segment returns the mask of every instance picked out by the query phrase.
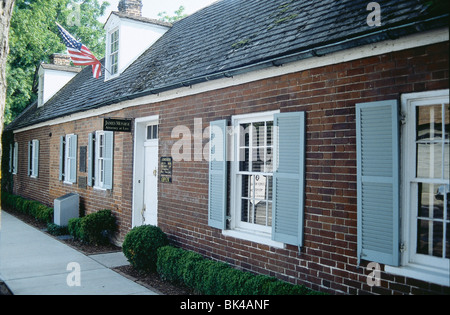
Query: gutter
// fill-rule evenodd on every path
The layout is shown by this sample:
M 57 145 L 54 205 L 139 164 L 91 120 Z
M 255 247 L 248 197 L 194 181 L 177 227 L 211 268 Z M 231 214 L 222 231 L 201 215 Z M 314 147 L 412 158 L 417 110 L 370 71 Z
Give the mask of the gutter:
M 202 76 L 188 80 L 166 85 L 161 87 L 123 96 L 119 98 L 104 102 L 82 110 L 55 116 L 51 118 L 42 120 L 37 120 L 32 123 L 9 129 L 8 126 L 4 130 L 12 130 L 25 128 L 29 126 L 73 114 L 87 111 L 151 95 L 155 95 L 172 90 L 223 78 L 231 78 L 235 76 L 272 67 L 279 67 L 284 64 L 315 57 L 321 57 L 336 52 L 365 45 L 388 40 L 394 40 L 398 38 L 416 33 L 443 27 L 448 26 L 448 13 L 440 16 L 434 17 L 424 20 L 412 22 L 404 25 L 394 26 L 374 32 L 359 35 L 336 42 L 327 44 L 317 47 L 296 51 L 286 55 L 285 54 L 240 67 Z

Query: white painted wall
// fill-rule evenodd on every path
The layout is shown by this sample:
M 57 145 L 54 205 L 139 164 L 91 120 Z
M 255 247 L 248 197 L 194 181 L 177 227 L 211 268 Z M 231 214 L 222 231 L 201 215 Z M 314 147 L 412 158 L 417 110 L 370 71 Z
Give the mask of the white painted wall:
M 107 33 L 106 48 L 106 62 L 105 81 L 117 77 L 143 53 L 157 41 L 170 27 L 167 27 L 126 18 L 120 17 L 116 15 L 112 14 L 105 25 L 106 35 Z M 119 57 L 118 74 L 112 75 L 108 72 L 110 69 L 110 58 L 109 58 L 111 46 L 111 34 L 118 29 L 119 31 Z
M 38 106 L 41 107 L 59 91 L 63 87 L 78 73 L 76 72 L 72 72 L 49 69 L 45 69 L 41 66 L 38 73 L 39 77 L 43 76 L 43 80 L 39 82 L 39 84 L 43 83 L 43 89 L 38 89 L 40 94 L 42 90 L 42 99 L 40 96 L 39 99 L 43 103 L 39 102 Z

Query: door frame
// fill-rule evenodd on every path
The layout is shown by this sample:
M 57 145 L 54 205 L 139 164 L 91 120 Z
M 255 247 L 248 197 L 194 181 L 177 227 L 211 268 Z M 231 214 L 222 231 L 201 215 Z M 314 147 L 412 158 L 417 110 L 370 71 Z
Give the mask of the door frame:
M 132 214 L 132 228 L 141 225 L 141 212 L 144 201 L 144 175 L 142 171 L 144 164 L 144 143 L 146 142 L 147 126 L 150 124 L 154 124 L 159 125 L 159 115 L 149 116 L 135 119 L 134 138 L 134 146 L 133 169 L 133 179 Z M 158 153 L 158 159 L 159 157 L 159 151 Z

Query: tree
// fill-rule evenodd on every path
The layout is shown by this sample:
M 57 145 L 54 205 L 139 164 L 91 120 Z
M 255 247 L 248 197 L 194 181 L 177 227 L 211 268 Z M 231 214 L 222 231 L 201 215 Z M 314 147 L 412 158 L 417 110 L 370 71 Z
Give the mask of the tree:
M 9 51 L 9 35 L 10 23 L 13 11 L 15 0 L 0 0 L 0 136 L 3 132 L 4 113 L 6 97 L 7 82 L 6 75 L 6 67 L 7 59 Z M 0 143 L 0 158 L 2 155 L 2 151 L 1 140 Z M 1 169 L 1 158 L 0 160 L 0 171 Z M 1 170 L 0 172 L 0 179 L 1 177 Z
M 49 61 L 49 56 L 54 53 L 64 53 L 66 49 L 58 33 L 56 22 L 62 25 L 73 35 L 81 40 L 99 59 L 104 56 L 105 48 L 105 36 L 102 24 L 97 19 L 104 14 L 109 3 L 96 0 L 16 0 L 16 4 L 11 21 L 10 38 L 10 52 L 7 65 L 7 80 L 8 84 L 5 114 L 5 122 L 9 123 L 31 103 L 37 96 L 34 84 L 36 71 L 41 63 Z
M 188 15 L 183 13 L 185 9 L 184 6 L 180 6 L 179 9 L 174 12 L 175 15 L 173 16 L 169 16 L 166 11 L 165 11 L 158 13 L 159 20 L 162 21 L 166 22 L 173 23 L 177 21 L 186 17 Z

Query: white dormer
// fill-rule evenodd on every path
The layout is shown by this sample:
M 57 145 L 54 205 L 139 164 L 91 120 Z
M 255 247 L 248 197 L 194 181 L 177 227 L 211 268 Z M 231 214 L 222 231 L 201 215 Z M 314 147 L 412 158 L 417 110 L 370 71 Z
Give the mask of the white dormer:
M 52 63 L 48 64 L 42 63 L 39 68 L 38 73 L 38 107 L 42 106 L 50 99 L 65 85 L 76 75 L 82 70 L 78 68 L 70 66 L 70 58 L 68 55 L 60 54 L 53 54 L 50 58 Z
M 105 81 L 112 79 L 118 76 L 147 49 L 161 37 L 166 32 L 170 29 L 171 24 L 151 19 L 141 17 L 142 7 L 141 1 L 133 0 L 122 0 L 119 4 L 119 12 L 112 12 L 105 24 L 106 36 Z

